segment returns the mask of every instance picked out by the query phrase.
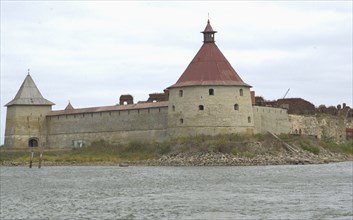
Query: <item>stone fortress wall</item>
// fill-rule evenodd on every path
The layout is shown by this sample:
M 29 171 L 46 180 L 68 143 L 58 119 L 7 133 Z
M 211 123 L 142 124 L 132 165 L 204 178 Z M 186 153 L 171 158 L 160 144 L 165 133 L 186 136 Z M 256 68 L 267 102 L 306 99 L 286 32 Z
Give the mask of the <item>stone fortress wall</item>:
M 281 109 L 269 107 L 260 107 L 254 106 L 247 110 L 246 113 L 252 115 L 254 108 L 254 116 L 253 123 L 244 129 L 238 127 L 217 125 L 217 114 L 222 114 L 222 112 L 218 112 L 216 105 L 214 110 L 216 114 L 205 113 L 205 117 L 212 118 L 209 122 L 208 127 L 198 123 L 198 127 L 192 125 L 198 121 L 185 122 L 189 118 L 184 116 L 185 124 L 189 124 L 192 126 L 187 126 L 180 124 L 179 117 L 168 117 L 168 112 L 173 111 L 173 107 L 165 107 L 123 110 L 104 111 L 100 112 L 55 115 L 55 113 L 47 116 L 47 146 L 52 147 L 78 147 L 87 146 L 95 141 L 104 140 L 111 143 L 127 142 L 132 141 L 161 141 L 184 136 L 225 134 L 234 133 L 263 133 L 270 131 L 277 134 L 289 132 L 289 127 L 288 115 L 285 109 Z M 243 122 L 243 117 L 238 118 L 232 104 L 229 109 L 229 113 L 236 115 L 228 120 L 221 123 L 249 123 L 247 120 Z M 175 120 L 177 121 L 174 128 L 168 127 L 168 120 Z M 198 113 L 198 102 L 191 111 Z M 202 119 L 199 123 L 203 123 Z M 127 109 L 130 106 L 126 105 Z M 177 111 L 177 106 L 174 110 Z M 191 116 L 190 120 L 194 119 Z M 175 129 L 178 129 L 176 134 Z M 212 126 L 213 121 L 215 125 Z
M 248 109 L 249 91 L 243 90 L 243 98 L 239 93 L 239 88 L 233 90 L 234 94 L 228 97 L 226 89 L 212 86 L 214 94 L 210 96 L 208 87 L 193 89 L 183 88 L 183 97 L 179 97 L 179 90 L 171 91 L 170 96 L 174 102 L 166 101 L 151 103 L 146 107 L 142 104 L 130 104 L 111 106 L 108 110 L 103 107 L 95 111 L 84 109 L 79 109 L 56 111 L 51 111 L 49 106 L 12 106 L 8 108 L 6 132 L 8 134 L 5 140 L 6 145 L 17 147 L 28 146 L 28 141 L 32 139 L 38 140 L 38 146 L 53 147 L 78 147 L 87 146 L 95 141 L 104 140 L 111 143 L 135 141 L 161 141 L 182 136 L 189 136 L 202 134 L 209 135 L 232 133 L 265 133 L 269 131 L 278 134 L 283 133 L 287 134 L 312 136 L 318 138 L 332 138 L 339 141 L 345 141 L 347 137 L 344 129 L 353 127 L 353 122 L 350 118 L 330 116 L 321 118 L 314 116 L 293 115 L 288 114 L 286 109 L 261 106 L 252 106 Z M 198 102 L 186 101 L 189 95 L 193 101 L 196 95 L 200 97 Z M 219 108 L 220 103 L 230 108 Z M 180 124 L 180 118 L 184 119 L 183 124 Z M 238 111 L 233 107 L 238 104 Z M 251 124 L 246 118 L 251 117 Z M 203 104 L 203 110 L 198 109 Z M 206 95 L 201 97 L 201 93 Z M 211 98 L 206 101 L 206 97 Z M 244 112 L 240 112 L 243 107 Z M 179 103 L 182 98 L 183 102 Z M 240 99 L 244 98 L 244 102 Z
M 5 133 L 5 138 L 4 142 L 5 146 L 12 146 L 16 147 L 31 146 L 35 147 L 39 145 L 46 145 L 46 116 L 51 110 L 51 106 L 20 106 L 14 105 L 7 108 L 6 124 Z
M 320 139 L 326 139 L 328 138 L 338 142 L 344 142 L 348 139 L 352 138 L 347 131 L 353 128 L 353 122 L 352 117 L 341 117 L 329 115 L 315 116 L 291 115 L 289 115 L 289 120 L 291 127 L 289 133 L 295 135 L 305 135 L 314 137 Z
M 94 141 L 104 140 L 111 143 L 133 141 L 159 141 L 164 140 L 166 136 L 167 120 L 168 109 L 166 105 L 160 107 L 155 107 L 136 109 L 113 110 L 109 111 L 92 112 L 57 115 L 54 114 L 47 116 L 47 128 L 48 146 L 53 147 L 79 147 L 88 145 Z
M 253 106 L 254 117 L 255 133 L 262 133 L 271 132 L 275 134 L 285 133 L 286 134 L 290 132 L 291 125 L 289 121 L 289 117 L 286 109 L 258 106 Z
M 198 87 L 188 87 L 172 88 L 169 93 L 168 132 L 169 136 L 181 136 L 202 134 L 209 135 L 232 133 L 253 133 L 254 128 L 253 113 L 250 95 L 250 91 L 248 87 L 230 86 L 200 86 Z

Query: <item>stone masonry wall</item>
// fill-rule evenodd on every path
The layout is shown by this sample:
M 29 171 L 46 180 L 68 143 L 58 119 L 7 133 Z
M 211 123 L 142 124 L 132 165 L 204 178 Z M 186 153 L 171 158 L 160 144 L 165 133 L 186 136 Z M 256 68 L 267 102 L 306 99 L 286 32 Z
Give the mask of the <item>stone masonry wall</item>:
M 211 135 L 229 133 L 253 133 L 254 126 L 253 117 L 253 111 L 251 102 L 250 91 L 248 87 L 236 86 L 195 86 L 191 87 L 170 88 L 169 95 L 169 101 L 168 106 L 169 110 L 168 117 L 168 136 L 172 137 L 191 136 L 200 134 Z
M 47 116 L 48 140 L 50 147 L 73 147 L 77 146 L 88 145 L 93 141 L 97 141 L 101 139 L 111 142 L 122 142 L 140 140 L 138 141 L 153 140 L 160 141 L 166 137 L 167 117 L 168 107 L 159 107 L 161 108 L 138 109 L 91 113 L 62 115 L 58 116 Z
M 253 106 L 254 118 L 255 129 L 255 133 L 265 133 L 269 131 L 276 134 L 285 133 L 289 133 L 290 131 L 291 126 L 289 122 L 288 117 L 287 110 L 285 109 L 269 107 Z
M 289 120 L 291 124 L 291 129 L 290 133 L 298 135 L 305 135 L 314 136 L 320 139 L 323 138 L 331 138 L 339 142 L 344 142 L 346 139 L 346 128 L 353 128 L 353 123 L 352 118 L 341 117 L 329 115 L 309 116 L 289 115 Z
M 7 110 L 6 122 L 4 146 L 21 147 L 28 147 L 29 143 L 29 140 L 33 138 L 37 140 L 39 146 L 46 146 L 46 136 L 45 117 L 51 110 L 51 106 L 14 106 L 8 106 Z

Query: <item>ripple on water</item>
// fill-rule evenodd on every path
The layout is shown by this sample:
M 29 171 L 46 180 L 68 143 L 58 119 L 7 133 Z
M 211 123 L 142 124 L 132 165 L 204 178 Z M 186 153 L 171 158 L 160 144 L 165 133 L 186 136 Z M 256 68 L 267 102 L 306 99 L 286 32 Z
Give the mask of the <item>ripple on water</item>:
M 101 219 L 255 219 L 270 219 L 274 218 L 289 219 L 352 219 L 352 162 L 345 163 L 299 166 L 218 167 L 131 167 L 125 168 L 113 167 L 44 167 L 40 169 L 29 169 L 25 167 L 1 167 L 0 172 L 0 219 Z

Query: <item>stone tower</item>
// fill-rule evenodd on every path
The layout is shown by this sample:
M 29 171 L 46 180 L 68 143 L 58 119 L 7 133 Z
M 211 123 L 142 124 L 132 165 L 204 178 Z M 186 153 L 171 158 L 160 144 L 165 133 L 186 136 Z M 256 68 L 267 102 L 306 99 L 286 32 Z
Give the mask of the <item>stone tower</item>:
M 250 92 L 250 85 L 245 84 L 219 49 L 215 43 L 215 32 L 208 21 L 205 30 L 202 32 L 204 36 L 204 42 L 200 49 L 184 72 L 175 84 L 169 87 L 168 122 L 168 136 L 183 136 L 203 134 L 210 135 L 229 133 L 253 133 L 254 126 L 253 117 L 253 111 Z
M 53 103 L 43 98 L 41 94 L 30 75 L 28 74 L 21 86 L 14 99 L 5 105 L 7 108 L 6 122 L 5 137 L 5 142 L 4 140 L 5 147 L 30 147 L 45 146 L 46 140 L 46 130 L 45 119 L 47 114 L 51 111 Z

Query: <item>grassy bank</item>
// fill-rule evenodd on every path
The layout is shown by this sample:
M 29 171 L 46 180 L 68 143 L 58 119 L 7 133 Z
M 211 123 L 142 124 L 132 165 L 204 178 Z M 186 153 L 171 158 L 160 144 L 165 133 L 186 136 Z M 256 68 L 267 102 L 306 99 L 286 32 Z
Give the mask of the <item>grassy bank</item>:
M 253 158 L 260 155 L 272 155 L 275 157 L 286 151 L 282 143 L 274 138 L 269 134 L 261 135 L 247 136 L 235 134 L 228 135 L 208 136 L 202 135 L 194 137 L 180 138 L 158 143 L 156 142 L 132 142 L 124 144 L 115 144 L 100 140 L 95 141 L 89 146 L 80 148 L 56 149 L 44 149 L 43 158 L 44 162 L 58 164 L 62 163 L 81 164 L 112 163 L 133 162 L 159 158 L 166 155 L 176 155 L 182 153 L 221 153 L 234 155 L 238 157 Z M 280 135 L 281 140 L 291 145 L 296 149 L 315 155 L 331 153 L 346 155 L 351 158 L 353 154 L 352 142 L 342 144 L 338 144 L 329 139 L 318 140 L 307 137 L 300 136 Z M 0 164 L 17 163 L 24 164 L 29 162 L 31 149 L 27 148 L 21 149 L 14 149 L 0 148 Z M 36 147 L 35 152 L 34 162 L 38 162 L 40 149 Z

